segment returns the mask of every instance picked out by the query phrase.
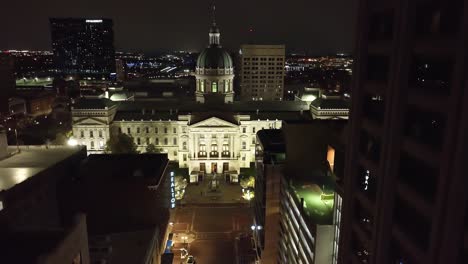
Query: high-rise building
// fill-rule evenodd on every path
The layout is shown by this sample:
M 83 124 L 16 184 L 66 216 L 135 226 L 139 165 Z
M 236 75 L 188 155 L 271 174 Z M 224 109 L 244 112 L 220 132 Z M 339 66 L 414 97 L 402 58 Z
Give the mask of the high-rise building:
M 99 78 L 109 78 L 109 74 L 115 72 L 115 58 L 113 24 L 112 20 L 108 19 L 61 18 L 51 18 L 50 22 L 52 42 L 52 47 L 54 55 L 54 64 L 59 73 L 68 74 Z
M 239 72 L 240 80 L 240 84 L 241 100 L 246 101 L 281 101 L 283 98 L 284 78 L 285 58 L 285 45 L 241 45 L 240 52 L 240 68 Z
M 399 264 L 414 263 L 468 263 L 468 210 L 466 186 L 468 179 L 463 168 L 466 162 L 468 141 L 468 95 L 466 86 L 468 19 L 468 1 L 459 0 L 451 1 L 375 1 L 361 0 L 359 9 L 352 101 L 344 180 L 343 215 L 339 254 L 341 263 Z
M 5 54 L 0 54 L 0 113 L 8 112 L 8 99 L 14 95 L 15 91 L 15 82 L 14 65 L 13 58 Z
M 283 131 L 279 129 L 265 129 L 257 132 L 256 167 L 255 186 L 254 211 L 253 235 L 253 239 L 256 250 L 257 259 L 264 263 L 275 263 L 278 256 L 278 245 L 280 237 L 280 188 L 281 178 L 283 173 L 285 158 L 285 147 Z
M 281 130 L 262 130 L 257 133 L 258 142 L 256 163 L 257 171 L 255 186 L 254 211 L 254 219 L 252 227 L 252 234 L 257 254 L 257 260 L 261 263 L 332 263 L 335 249 L 334 245 L 339 235 L 337 228 L 339 224 L 341 199 L 334 190 L 334 179 L 341 177 L 343 166 L 343 153 L 340 148 L 338 135 L 343 131 L 344 121 L 328 121 L 300 122 L 284 122 Z

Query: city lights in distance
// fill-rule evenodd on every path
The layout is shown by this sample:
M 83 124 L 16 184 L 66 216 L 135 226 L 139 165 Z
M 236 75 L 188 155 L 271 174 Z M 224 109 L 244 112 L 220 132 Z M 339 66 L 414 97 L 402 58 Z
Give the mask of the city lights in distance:
M 101 19 L 95 19 L 91 20 L 86 20 L 86 23 L 101 23 L 104 21 Z

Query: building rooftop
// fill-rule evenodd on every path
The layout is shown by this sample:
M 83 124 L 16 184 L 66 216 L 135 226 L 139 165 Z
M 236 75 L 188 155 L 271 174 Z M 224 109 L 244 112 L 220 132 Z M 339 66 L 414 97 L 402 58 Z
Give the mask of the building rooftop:
M 132 101 L 112 102 L 118 105 L 117 112 L 114 118 L 115 121 L 139 121 L 178 120 L 178 116 L 191 114 L 202 117 L 208 115 L 220 115 L 223 119 L 237 124 L 237 120 L 232 116 L 237 115 L 250 115 L 251 120 L 261 119 L 262 120 L 311 120 L 307 102 L 292 101 L 274 102 L 263 101 L 235 102 L 231 104 L 206 103 L 202 104 L 194 101 L 178 100 L 167 100 L 165 101 Z M 73 106 L 74 109 L 104 109 L 105 104 L 97 101 L 105 99 L 81 99 L 79 103 Z
M 115 233 L 106 235 L 109 239 L 108 245 L 113 249 L 107 253 L 99 254 L 100 258 L 107 259 L 109 263 L 116 264 L 137 263 L 146 263 L 146 258 L 150 252 L 154 236 L 156 235 L 157 227 L 155 226 L 154 228 L 136 231 L 129 232 Z M 92 255 L 93 249 L 93 244 L 90 242 L 90 250 Z M 94 260 L 95 257 L 91 256 Z
M 279 129 L 264 129 L 257 132 L 257 136 L 264 152 L 274 152 L 285 153 L 286 151 L 284 138 L 283 131 Z
M 84 171 L 96 169 L 98 167 L 105 168 L 107 169 L 100 174 L 100 177 L 111 178 L 126 178 L 137 177 L 150 178 L 158 183 L 168 162 L 167 154 L 142 154 L 138 155 L 132 154 L 112 154 L 108 155 L 98 154 L 93 155 L 89 155 L 83 164 Z
M 0 254 L 2 263 L 38 263 L 38 261 L 41 257 L 53 251 L 61 242 L 64 239 L 65 233 L 61 228 L 56 230 L 30 231 L 23 231 L 4 233 L 0 236 Z
M 116 103 L 106 98 L 80 98 L 77 103 L 73 104 L 73 109 L 105 109 L 111 107 L 116 104 Z
M 307 216 L 316 224 L 331 224 L 333 213 L 334 194 L 333 190 L 334 186 L 333 178 L 325 173 L 324 171 L 316 170 L 311 170 L 309 175 L 301 179 L 297 178 L 290 179 L 290 186 L 292 191 L 296 196 L 298 202 L 300 203 L 302 198 L 304 200 L 303 209 Z
M 339 98 L 326 98 L 328 99 L 322 98 L 318 98 L 311 102 L 311 108 L 312 106 L 319 109 L 345 109 L 349 110 L 349 102 L 343 99 Z
M 161 193 L 169 192 L 169 189 L 161 188 L 163 184 L 162 179 L 169 161 L 166 154 L 103 154 L 99 155 L 91 155 L 82 162 L 78 181 L 74 190 L 69 193 L 68 198 L 71 203 L 77 203 L 77 207 L 87 214 L 88 228 L 89 233 L 95 235 L 126 232 L 151 228 L 155 225 L 164 224 L 161 220 L 163 209 L 169 206 L 169 201 L 163 201 L 158 198 Z
M 42 146 L 21 146 L 21 152 L 12 155 L 4 159 L 0 160 L 0 190 L 7 190 L 27 180 L 33 176 L 72 155 L 82 149 L 80 147 L 54 146 L 47 149 Z M 16 147 L 9 147 L 8 149 L 10 153 L 16 152 Z

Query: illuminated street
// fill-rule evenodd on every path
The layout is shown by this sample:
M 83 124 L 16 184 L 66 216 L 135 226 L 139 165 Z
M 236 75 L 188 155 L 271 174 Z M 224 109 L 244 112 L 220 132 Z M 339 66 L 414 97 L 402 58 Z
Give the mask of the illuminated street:
M 235 263 L 235 253 L 234 240 L 237 235 L 243 232 L 249 232 L 251 223 L 251 209 L 247 207 L 227 206 L 220 205 L 216 207 L 195 207 L 177 208 L 174 212 L 174 225 L 173 232 L 175 237 L 178 234 L 183 234 L 187 231 L 188 234 L 193 234 L 195 239 L 188 246 L 189 254 L 194 256 L 197 262 L 206 264 L 227 263 Z M 179 247 L 183 246 L 179 243 L 174 246 L 174 263 L 181 263 Z M 179 238 L 184 235 L 178 235 Z

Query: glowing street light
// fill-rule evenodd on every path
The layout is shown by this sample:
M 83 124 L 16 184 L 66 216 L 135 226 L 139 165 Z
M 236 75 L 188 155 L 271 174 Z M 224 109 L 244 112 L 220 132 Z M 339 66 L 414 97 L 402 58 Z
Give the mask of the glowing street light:
M 68 145 L 71 146 L 76 146 L 78 145 L 78 141 L 76 139 L 72 138 L 70 138 L 67 142 Z

